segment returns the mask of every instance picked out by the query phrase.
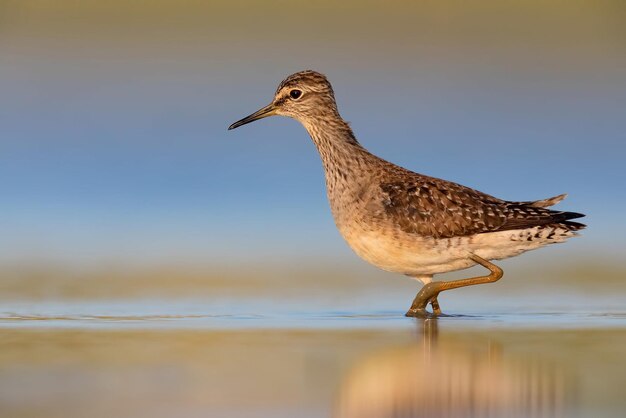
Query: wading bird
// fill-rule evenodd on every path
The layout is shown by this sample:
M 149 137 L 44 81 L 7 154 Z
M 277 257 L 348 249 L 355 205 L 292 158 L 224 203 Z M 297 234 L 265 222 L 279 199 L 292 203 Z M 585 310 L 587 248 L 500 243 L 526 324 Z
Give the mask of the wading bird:
M 382 269 L 412 277 L 424 283 L 406 316 L 440 315 L 441 311 L 437 298 L 441 291 L 472 285 L 495 282 L 503 276 L 503 270 L 488 260 L 503 259 L 553 243 L 562 242 L 586 226 L 572 220 L 584 214 L 546 209 L 564 199 L 566 194 L 538 201 L 505 201 L 459 184 L 416 173 L 377 157 L 365 149 L 357 140 L 348 124 L 339 114 L 331 85 L 324 75 L 314 71 L 303 71 L 291 75 L 281 82 L 271 103 L 254 113 L 232 124 L 230 130 L 268 116 L 279 115 L 294 118 L 306 128 L 320 155 L 324 168 L 328 199 L 337 228 L 349 245 L 361 258 Z M 488 275 L 452 281 L 432 281 L 433 275 L 467 268 L 479 264 L 491 271 Z M 433 313 L 426 310 L 429 303 Z

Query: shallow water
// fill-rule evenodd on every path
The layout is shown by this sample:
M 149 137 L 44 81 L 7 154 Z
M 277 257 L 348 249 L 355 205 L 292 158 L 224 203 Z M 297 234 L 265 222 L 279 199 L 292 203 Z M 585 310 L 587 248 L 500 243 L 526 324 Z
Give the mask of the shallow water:
M 333 310 L 321 303 L 316 302 L 257 300 L 246 298 L 230 298 L 210 299 L 163 300 L 63 301 L 1 303 L 0 327 L 9 328 L 133 329 L 138 328 L 163 329 L 236 330 L 275 329 L 338 329 L 342 330 L 359 329 L 410 330 L 415 328 L 416 319 L 406 318 L 401 310 L 383 309 L 379 306 L 361 306 L 353 301 L 348 306 L 351 310 Z M 588 304 L 575 310 L 554 310 L 509 306 L 503 310 L 501 300 L 496 305 L 477 308 L 458 309 L 453 313 L 445 314 L 436 321 L 443 326 L 482 329 L 542 329 L 546 328 L 575 329 L 589 328 L 626 329 L 626 309 L 603 310 Z
M 429 417 L 434 416 L 465 417 L 554 417 L 621 416 L 626 404 L 623 394 L 626 378 L 623 356 L 626 345 L 626 310 L 620 297 L 604 297 L 599 304 L 570 296 L 548 310 L 539 299 L 529 306 L 527 298 L 464 299 L 446 300 L 455 314 L 438 319 L 421 320 L 403 317 L 394 298 L 363 293 L 338 305 L 331 295 L 320 294 L 306 299 L 230 297 L 171 299 L 62 300 L 0 303 L 0 416 L 21 417 L 128 417 L 133 416 L 176 417 Z

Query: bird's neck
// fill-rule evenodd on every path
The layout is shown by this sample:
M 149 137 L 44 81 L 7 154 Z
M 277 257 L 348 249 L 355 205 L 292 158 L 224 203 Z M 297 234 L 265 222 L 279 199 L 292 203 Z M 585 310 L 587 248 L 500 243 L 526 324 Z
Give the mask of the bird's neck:
M 303 122 L 320 155 L 326 174 L 339 170 L 347 175 L 356 171 L 363 163 L 368 153 L 356 139 L 349 125 L 338 114 L 335 117 L 309 120 Z
M 303 123 L 315 145 L 320 155 L 325 173 L 328 196 L 333 207 L 333 201 L 347 199 L 355 187 L 366 180 L 369 159 L 376 158 L 366 150 L 357 140 L 347 122 L 337 116 L 308 120 Z

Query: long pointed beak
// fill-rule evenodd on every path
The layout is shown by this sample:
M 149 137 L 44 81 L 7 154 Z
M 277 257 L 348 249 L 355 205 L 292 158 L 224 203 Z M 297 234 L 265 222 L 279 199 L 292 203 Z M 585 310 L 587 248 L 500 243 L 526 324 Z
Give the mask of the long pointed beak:
M 228 128 L 228 130 L 231 130 L 254 121 L 267 117 L 271 116 L 276 114 L 276 108 L 272 102 L 270 104 L 262 108 L 250 115 L 232 124 Z

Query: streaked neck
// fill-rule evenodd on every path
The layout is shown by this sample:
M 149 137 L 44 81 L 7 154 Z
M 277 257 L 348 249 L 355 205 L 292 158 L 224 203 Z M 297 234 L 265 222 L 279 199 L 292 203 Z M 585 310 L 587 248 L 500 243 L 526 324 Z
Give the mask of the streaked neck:
M 319 152 L 323 165 L 328 196 L 334 213 L 338 212 L 337 206 L 339 202 L 350 198 L 363 182 L 367 182 L 368 170 L 373 156 L 358 142 L 348 124 L 338 116 L 331 118 L 313 119 L 303 123 Z

